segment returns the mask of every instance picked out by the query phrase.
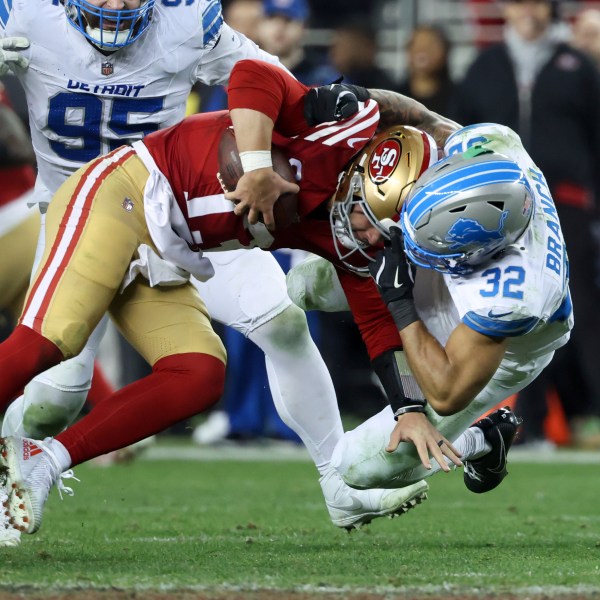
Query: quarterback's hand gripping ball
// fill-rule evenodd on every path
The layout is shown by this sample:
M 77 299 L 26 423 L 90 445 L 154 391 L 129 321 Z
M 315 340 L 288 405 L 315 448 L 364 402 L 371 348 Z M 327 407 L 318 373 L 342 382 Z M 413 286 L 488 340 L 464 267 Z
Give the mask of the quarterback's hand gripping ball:
M 237 147 L 233 128 L 229 127 L 224 131 L 219 144 L 218 157 L 219 171 L 217 175 L 225 193 L 234 192 L 244 172 Z M 276 230 L 281 230 L 293 224 L 298 222 L 298 194 L 288 192 L 280 195 L 273 206 L 274 224 Z M 282 150 L 273 145 L 271 151 L 274 172 L 285 181 L 296 184 L 296 177 L 287 157 Z

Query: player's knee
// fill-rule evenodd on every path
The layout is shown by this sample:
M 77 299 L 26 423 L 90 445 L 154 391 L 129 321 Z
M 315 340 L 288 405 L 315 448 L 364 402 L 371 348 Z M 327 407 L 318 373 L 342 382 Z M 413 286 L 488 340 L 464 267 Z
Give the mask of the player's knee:
M 44 382 L 33 380 L 25 389 L 25 401 L 23 411 L 22 424 L 24 436 L 38 439 L 56 435 L 62 431 L 74 421 L 84 405 L 88 389 L 59 389 Z
M 286 282 L 288 294 L 294 303 L 304 310 L 322 310 L 328 312 L 336 312 L 349 310 L 347 300 L 334 267 L 330 262 L 320 257 L 313 256 L 292 268 L 286 275 Z
M 43 383 L 48 386 L 61 390 L 86 392 L 90 389 L 93 372 L 93 356 L 88 356 L 85 351 L 74 357 L 65 361 L 37 376 L 34 380 Z
M 260 345 L 258 338 L 262 337 L 267 338 L 270 346 L 281 351 L 290 352 L 297 352 L 302 348 L 303 344 L 311 340 L 306 317 L 303 310 L 294 305 L 291 305 L 263 326 L 254 331 L 250 337 L 254 341 Z
M 221 359 L 209 354 L 199 353 L 186 353 L 173 355 L 161 359 L 153 366 L 153 371 L 159 373 L 168 373 L 174 376 L 170 380 L 170 394 L 176 399 L 187 405 L 193 404 L 196 412 L 200 412 L 209 408 L 218 402 L 224 391 L 225 379 L 225 364 Z

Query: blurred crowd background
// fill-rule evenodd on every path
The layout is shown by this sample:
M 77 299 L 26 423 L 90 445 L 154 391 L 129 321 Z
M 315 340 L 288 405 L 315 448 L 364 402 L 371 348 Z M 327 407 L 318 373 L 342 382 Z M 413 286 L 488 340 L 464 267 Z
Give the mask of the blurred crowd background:
M 536 382 L 511 401 L 525 420 L 518 443 L 535 451 L 550 452 L 560 445 L 589 449 L 600 448 L 600 267 L 600 71 L 600 1 L 394 0 L 223 0 L 224 20 L 280 59 L 303 82 L 310 86 L 330 83 L 342 76 L 346 82 L 373 88 L 393 89 L 464 125 L 493 121 L 510 126 L 520 135 L 527 150 L 545 174 L 557 206 L 566 240 L 576 323 L 571 342 L 557 353 L 552 364 Z M 190 434 L 198 444 L 241 443 L 274 441 L 300 442 L 277 416 L 269 392 L 262 353 L 238 333 L 220 328 L 229 353 L 229 375 L 225 395 L 216 410 L 199 423 L 182 423 L 179 432 Z M 350 425 L 366 418 L 381 408 L 386 401 L 373 373 L 361 339 L 349 313 L 309 313 L 311 331 L 332 374 L 342 414 Z M 118 388 L 146 374 L 149 369 L 113 329 L 103 342 L 100 360 L 111 384 Z M 226 89 L 197 86 L 188 100 L 188 113 L 226 108 Z M 27 106 L 17 80 L 9 74 L 1 79 L 16 111 L 27 122 Z M 285 270 L 306 256 L 298 252 L 278 252 L 278 259 Z M 12 316 L 5 311 L 1 325 L 10 329 Z

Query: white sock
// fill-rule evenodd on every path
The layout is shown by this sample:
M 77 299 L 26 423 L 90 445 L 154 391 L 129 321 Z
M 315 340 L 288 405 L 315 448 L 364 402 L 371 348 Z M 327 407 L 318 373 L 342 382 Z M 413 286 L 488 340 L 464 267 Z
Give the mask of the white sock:
M 478 427 L 470 427 L 454 442 L 454 446 L 462 455 L 461 460 L 474 460 L 486 454 L 491 450 L 491 446 L 485 439 L 483 431 Z
M 62 473 L 67 470 L 71 467 L 72 461 L 69 453 L 65 446 L 60 442 L 53 438 L 47 438 L 44 442 L 56 459 L 61 470 Z
M 280 417 L 302 440 L 321 476 L 327 471 L 334 448 L 343 434 L 343 429 L 334 388 L 330 375 L 316 346 L 310 336 L 303 311 L 295 306 L 290 306 L 274 319 L 253 331 L 248 337 L 265 352 L 268 378 L 276 409 Z

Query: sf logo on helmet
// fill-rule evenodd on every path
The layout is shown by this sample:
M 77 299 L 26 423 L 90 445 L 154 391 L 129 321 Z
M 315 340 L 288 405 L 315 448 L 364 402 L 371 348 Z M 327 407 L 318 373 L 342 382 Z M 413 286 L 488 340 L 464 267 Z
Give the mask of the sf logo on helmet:
M 368 169 L 370 179 L 375 184 L 380 184 L 386 181 L 393 173 L 400 159 L 402 150 L 398 141 L 393 139 L 387 139 L 382 142 L 376 147 L 371 156 Z

